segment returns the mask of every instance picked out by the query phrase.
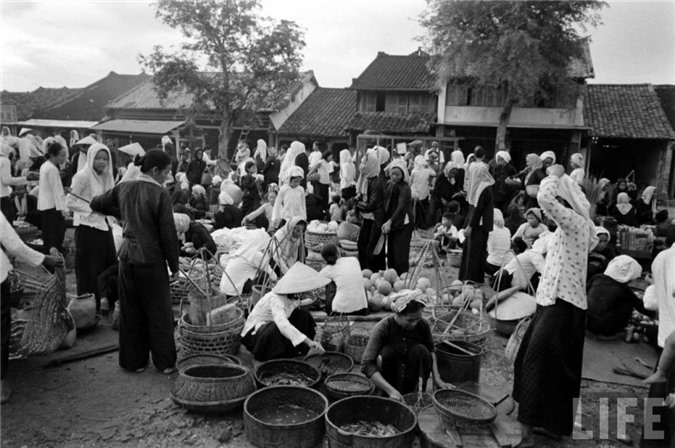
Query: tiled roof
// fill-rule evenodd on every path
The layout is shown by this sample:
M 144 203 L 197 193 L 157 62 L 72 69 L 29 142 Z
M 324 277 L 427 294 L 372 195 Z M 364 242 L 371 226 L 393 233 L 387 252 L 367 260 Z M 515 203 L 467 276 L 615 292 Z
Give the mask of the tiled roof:
M 591 135 L 601 137 L 644 139 L 675 139 L 675 132 L 669 122 L 653 86 L 649 84 L 615 85 L 597 84 L 589 84 L 587 88 L 584 101 L 584 116 L 585 124 L 592 128 Z
M 79 88 L 69 88 L 65 87 L 59 88 L 46 88 L 40 87 L 32 92 L 14 92 L 2 91 L 0 94 L 0 103 L 10 105 L 15 105 L 17 110 L 17 119 L 21 121 L 32 118 L 36 112 L 46 108 L 56 103 L 75 96 L 83 90 Z
M 431 125 L 435 123 L 435 114 L 431 113 L 417 113 L 413 112 L 407 113 L 379 112 L 356 112 L 346 125 L 346 129 L 360 131 L 371 129 L 379 131 L 383 133 L 405 134 L 414 133 L 429 133 Z
M 655 85 L 654 87 L 666 115 L 667 116 L 672 127 L 675 129 L 675 85 Z
M 194 96 L 183 89 L 170 91 L 167 98 L 160 102 L 159 94 L 156 92 L 152 77 L 137 86 L 123 94 L 109 103 L 106 108 L 115 109 L 125 109 L 162 110 L 166 109 L 173 110 L 188 108 L 192 106 Z
M 363 90 L 421 90 L 428 91 L 434 89 L 435 79 L 427 67 L 429 55 L 421 51 L 417 51 L 409 55 L 389 55 L 380 51 L 377 56 L 361 74 L 358 78 L 354 78 L 351 88 Z
M 186 122 L 184 121 L 137 120 L 115 119 L 100 123 L 90 128 L 95 131 L 105 131 L 146 134 L 156 134 L 160 135 L 165 134 L 182 125 Z
M 286 135 L 320 136 L 327 137 L 343 136 L 345 132 L 345 126 L 356 110 L 356 91 L 347 89 L 331 88 L 319 88 L 315 89 L 299 107 L 284 123 L 279 130 L 279 134 Z

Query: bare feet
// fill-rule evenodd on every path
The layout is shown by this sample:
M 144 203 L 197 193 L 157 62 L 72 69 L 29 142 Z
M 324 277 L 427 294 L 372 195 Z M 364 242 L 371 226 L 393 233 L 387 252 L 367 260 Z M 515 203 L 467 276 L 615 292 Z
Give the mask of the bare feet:
M 0 404 L 4 404 L 8 402 L 11 396 L 12 392 L 12 391 L 8 386 L 5 379 L 0 382 Z
M 521 434 L 522 438 L 520 443 L 513 448 L 534 448 L 534 436 L 532 427 L 521 423 L 520 425 L 521 429 Z
M 657 370 L 655 373 L 643 380 L 644 385 L 645 384 L 649 384 L 664 383 L 668 380 L 666 376 L 661 370 Z

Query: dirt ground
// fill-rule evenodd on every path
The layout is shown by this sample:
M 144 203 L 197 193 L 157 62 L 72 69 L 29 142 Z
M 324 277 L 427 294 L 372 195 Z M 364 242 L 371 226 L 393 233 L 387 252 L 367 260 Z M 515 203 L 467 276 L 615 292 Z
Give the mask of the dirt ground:
M 1 447 L 8 447 L 137 447 L 141 448 L 160 447 L 251 447 L 245 436 L 241 409 L 225 415 L 203 416 L 188 412 L 174 404 L 170 397 L 171 386 L 177 374 L 166 376 L 151 368 L 140 374 L 125 373 L 117 366 L 117 352 L 51 368 L 43 368 L 38 358 L 11 362 L 9 380 L 14 393 L 10 402 L 1 408 Z M 538 447 L 597 447 L 604 448 L 626 446 L 616 438 L 617 397 L 646 397 L 648 389 L 585 381 L 582 385 L 583 413 L 583 430 L 592 431 L 591 440 L 577 440 L 571 437 L 557 443 L 537 436 Z M 512 366 L 503 355 L 507 339 L 492 333 L 486 344 L 486 354 L 482 361 L 481 382 L 510 391 L 513 378 Z M 638 399 L 639 409 L 633 409 L 634 421 L 626 424 L 628 434 L 636 447 L 642 426 L 642 404 Z M 607 399 L 609 424 L 600 417 L 599 403 Z M 453 279 L 457 271 L 445 267 L 443 272 Z M 68 277 L 71 291 L 75 276 L 71 273 Z M 511 415 L 517 415 L 517 407 Z

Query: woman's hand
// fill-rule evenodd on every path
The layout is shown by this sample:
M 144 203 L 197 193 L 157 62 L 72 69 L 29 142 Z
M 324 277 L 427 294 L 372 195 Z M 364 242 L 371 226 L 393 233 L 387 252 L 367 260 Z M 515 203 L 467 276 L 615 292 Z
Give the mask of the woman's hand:
M 442 389 L 455 389 L 455 386 L 451 384 L 446 382 L 439 378 L 438 377 L 435 381 L 437 388 Z
M 309 347 L 309 350 L 306 356 L 308 357 L 316 354 L 321 355 L 325 354 L 325 350 L 321 345 L 321 344 L 315 341 L 311 340 L 310 341 L 307 337 L 306 342 Z
M 47 255 L 44 258 L 44 259 L 42 264 L 46 267 L 51 267 L 62 266 L 64 265 L 64 261 L 62 257 L 61 256 Z
M 390 233 L 391 229 L 391 221 L 386 221 L 382 226 L 382 233 L 386 234 Z
M 392 389 L 389 393 L 389 398 L 396 400 L 400 402 L 404 402 L 404 398 L 403 397 L 399 391 L 393 388 Z

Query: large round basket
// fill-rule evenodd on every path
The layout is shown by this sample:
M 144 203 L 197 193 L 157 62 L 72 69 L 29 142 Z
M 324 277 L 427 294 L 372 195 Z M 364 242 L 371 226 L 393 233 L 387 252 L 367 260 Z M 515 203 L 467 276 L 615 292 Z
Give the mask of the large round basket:
M 305 264 L 313 269 L 320 272 L 322 268 L 326 266 L 327 263 L 325 261 L 322 257 L 320 253 L 321 248 L 318 248 L 318 252 L 313 249 L 310 249 L 305 260 Z
M 222 323 L 209 325 L 196 325 L 192 324 L 189 314 L 183 314 L 179 321 L 179 325 L 183 328 L 192 332 L 199 333 L 218 333 L 227 331 L 240 326 L 242 322 L 245 322 L 243 309 L 235 308 L 236 317 L 230 321 Z
M 352 396 L 363 395 L 369 395 L 374 387 L 373 383 L 366 377 L 360 374 L 354 373 L 337 373 L 329 376 L 324 382 L 324 387 L 329 398 L 335 401 Z
M 178 325 L 178 336 L 183 349 L 183 354 L 187 356 L 195 354 L 235 354 L 238 352 L 241 342 L 240 334 L 244 327 L 245 321 L 242 314 L 242 319 L 236 319 L 226 330 L 214 332 L 208 332 L 209 327 L 200 327 L 198 331 L 186 326 L 182 318 Z
M 366 330 L 352 329 L 350 333 L 345 339 L 344 350 L 345 354 L 351 357 L 354 361 L 356 363 L 360 364 L 369 340 L 369 334 Z
M 254 374 L 256 382 L 260 388 L 264 387 L 284 385 L 303 386 L 311 388 L 317 386 L 321 379 L 321 373 L 315 368 L 305 362 L 291 359 L 279 359 L 265 362 L 258 367 Z
M 247 367 L 233 364 L 219 365 L 204 364 L 189 367 L 180 371 L 171 391 L 171 397 L 176 404 L 196 412 L 228 412 L 242 405 L 246 398 L 256 390 L 255 382 Z
M 491 403 L 476 395 L 457 389 L 442 389 L 434 392 L 432 399 L 433 405 L 439 417 L 445 426 L 450 428 L 455 427 L 478 427 L 487 425 L 494 421 L 497 415 L 496 409 Z
M 331 405 L 326 413 L 326 428 L 329 447 L 357 447 L 380 448 L 394 447 L 398 448 L 411 447 L 415 438 L 417 423 L 417 416 L 408 406 L 393 399 L 371 396 L 355 396 L 342 399 Z M 385 425 L 389 425 L 394 428 L 396 433 L 388 436 L 371 436 L 361 435 L 342 429 L 359 422 L 378 423 Z
M 180 371 L 192 366 L 201 365 L 224 365 L 228 364 L 241 365 L 241 361 L 236 357 L 232 355 L 199 354 L 184 357 L 176 362 L 176 368 Z
M 305 233 L 305 246 L 309 249 L 318 252 L 320 252 L 323 245 L 329 243 L 333 243 L 339 247 L 339 241 L 336 233 L 317 233 L 306 230 Z
M 255 446 L 261 448 L 289 447 L 298 448 L 314 448 L 322 445 L 326 428 L 324 418 L 328 402 L 324 396 L 316 391 L 305 387 L 291 386 L 275 386 L 262 389 L 250 395 L 244 404 L 244 422 L 246 437 Z
M 460 310 L 454 310 L 449 313 L 439 316 L 432 325 L 432 335 L 435 343 L 446 341 L 456 341 L 469 342 L 483 346 L 491 330 L 490 325 L 486 318 L 479 315 L 474 315 L 468 311 L 463 311 L 454 323 L 454 328 L 446 331 L 449 324 L 454 316 L 454 314 Z
M 306 358 L 304 361 L 305 362 L 319 371 L 324 379 L 329 376 L 339 373 L 350 372 L 354 365 L 353 359 L 347 355 L 339 352 L 334 352 L 328 351 L 321 355 L 317 354 Z

